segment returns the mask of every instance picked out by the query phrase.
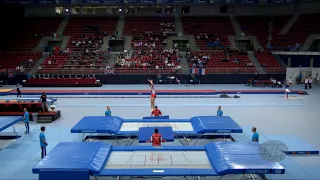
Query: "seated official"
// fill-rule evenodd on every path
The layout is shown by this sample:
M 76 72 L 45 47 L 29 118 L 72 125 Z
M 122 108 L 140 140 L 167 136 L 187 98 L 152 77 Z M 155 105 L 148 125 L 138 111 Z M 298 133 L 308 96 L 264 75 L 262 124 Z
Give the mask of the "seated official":
M 154 106 L 156 107 L 152 110 L 151 115 L 152 116 L 162 116 L 162 112 L 159 110 L 157 106 Z

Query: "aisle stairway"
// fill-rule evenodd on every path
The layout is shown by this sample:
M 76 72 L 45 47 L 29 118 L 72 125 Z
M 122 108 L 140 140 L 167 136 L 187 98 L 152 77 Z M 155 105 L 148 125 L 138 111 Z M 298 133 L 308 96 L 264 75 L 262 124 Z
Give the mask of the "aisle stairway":
M 259 62 L 256 58 L 253 51 L 249 51 L 247 52 L 249 57 L 253 64 L 257 69 L 259 74 L 266 74 L 266 72 L 263 68 Z
M 233 14 L 231 17 L 230 15 L 230 19 L 231 25 L 232 25 L 234 30 L 236 34 L 236 36 L 242 36 L 240 35 L 244 32 L 241 30 L 241 27 L 239 23 L 236 18 L 235 16 L 234 18 Z
M 179 35 L 183 36 L 184 32 L 183 34 L 183 28 L 181 20 L 181 15 L 177 13 L 175 15 L 174 13 L 175 27 L 177 35 L 181 34 Z
M 49 54 L 50 53 L 42 53 L 42 55 L 39 60 L 35 62 L 33 66 L 30 70 L 29 72 L 32 74 L 35 74 L 38 70 L 39 65 L 40 65 L 48 58 Z
M 283 28 L 279 34 L 280 35 L 286 35 L 291 28 L 294 24 L 299 18 L 300 14 L 296 14 L 292 17 L 291 17 L 287 23 Z
M 182 73 L 185 74 L 189 74 L 189 65 L 188 61 L 186 57 L 186 52 L 181 52 L 179 53 L 180 57 L 180 64 L 182 68 Z
M 117 32 L 118 30 L 118 33 L 119 37 L 117 38 L 122 37 L 125 23 L 125 16 L 124 15 L 120 15 L 118 21 L 116 29 Z

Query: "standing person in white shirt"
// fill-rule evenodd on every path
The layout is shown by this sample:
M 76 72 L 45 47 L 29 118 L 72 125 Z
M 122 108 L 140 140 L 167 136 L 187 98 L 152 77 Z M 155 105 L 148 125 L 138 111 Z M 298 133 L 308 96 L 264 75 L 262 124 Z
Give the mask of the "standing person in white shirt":
M 308 78 L 308 81 L 309 89 L 312 89 L 312 84 L 313 80 L 311 76 Z
M 292 87 L 292 81 L 291 76 L 288 81 L 289 83 L 289 87 Z
M 319 84 L 320 82 L 320 77 L 318 73 L 316 77 L 317 84 Z
M 305 88 L 303 88 L 307 90 L 309 81 L 309 80 L 307 76 L 305 79 Z

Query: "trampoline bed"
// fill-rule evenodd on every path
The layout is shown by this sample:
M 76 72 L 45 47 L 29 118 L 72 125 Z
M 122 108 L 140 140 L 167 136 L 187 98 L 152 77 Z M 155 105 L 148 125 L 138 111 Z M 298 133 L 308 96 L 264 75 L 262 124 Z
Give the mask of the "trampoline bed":
M 110 144 L 99 142 L 88 143 L 82 142 L 67 142 L 65 143 L 60 143 L 42 160 L 33 168 L 33 173 L 39 174 L 39 180 L 56 180 L 58 176 L 60 180 L 88 180 L 90 176 L 163 176 L 221 176 L 229 174 L 285 174 L 285 169 L 278 163 L 263 160 L 258 154 L 259 144 L 251 142 L 226 142 L 210 143 L 204 146 L 166 146 L 162 147 L 142 146 L 120 146 L 114 147 Z

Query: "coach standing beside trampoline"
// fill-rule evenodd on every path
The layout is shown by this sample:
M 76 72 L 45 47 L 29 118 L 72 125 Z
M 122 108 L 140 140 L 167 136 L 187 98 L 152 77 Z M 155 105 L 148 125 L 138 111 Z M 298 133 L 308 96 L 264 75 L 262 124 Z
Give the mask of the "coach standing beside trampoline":
M 39 136 L 41 151 L 41 159 L 43 159 L 46 155 L 46 147 L 48 144 L 46 140 L 45 133 L 44 135 L 45 129 L 45 128 L 43 125 L 40 130 L 42 131 L 40 132 Z
M 252 142 L 259 142 L 259 133 L 258 135 L 256 127 L 253 127 L 252 130 L 253 135 L 252 136 Z
M 217 115 L 218 116 L 223 116 L 223 111 L 221 110 L 221 106 L 218 106 Z
M 42 110 L 43 112 L 47 112 L 48 110 L 46 102 L 47 97 L 45 93 L 46 92 L 43 92 L 40 98 L 42 102 Z
M 28 113 L 27 108 L 24 108 L 24 115 L 23 120 L 25 124 L 26 129 L 25 134 L 29 134 L 29 128 L 30 130 L 29 121 L 29 111 Z
M 18 83 L 16 87 L 17 95 L 17 97 L 21 97 L 21 95 L 20 84 Z
M 105 112 L 105 116 L 111 116 L 111 110 L 109 106 L 107 106 L 107 110 Z

